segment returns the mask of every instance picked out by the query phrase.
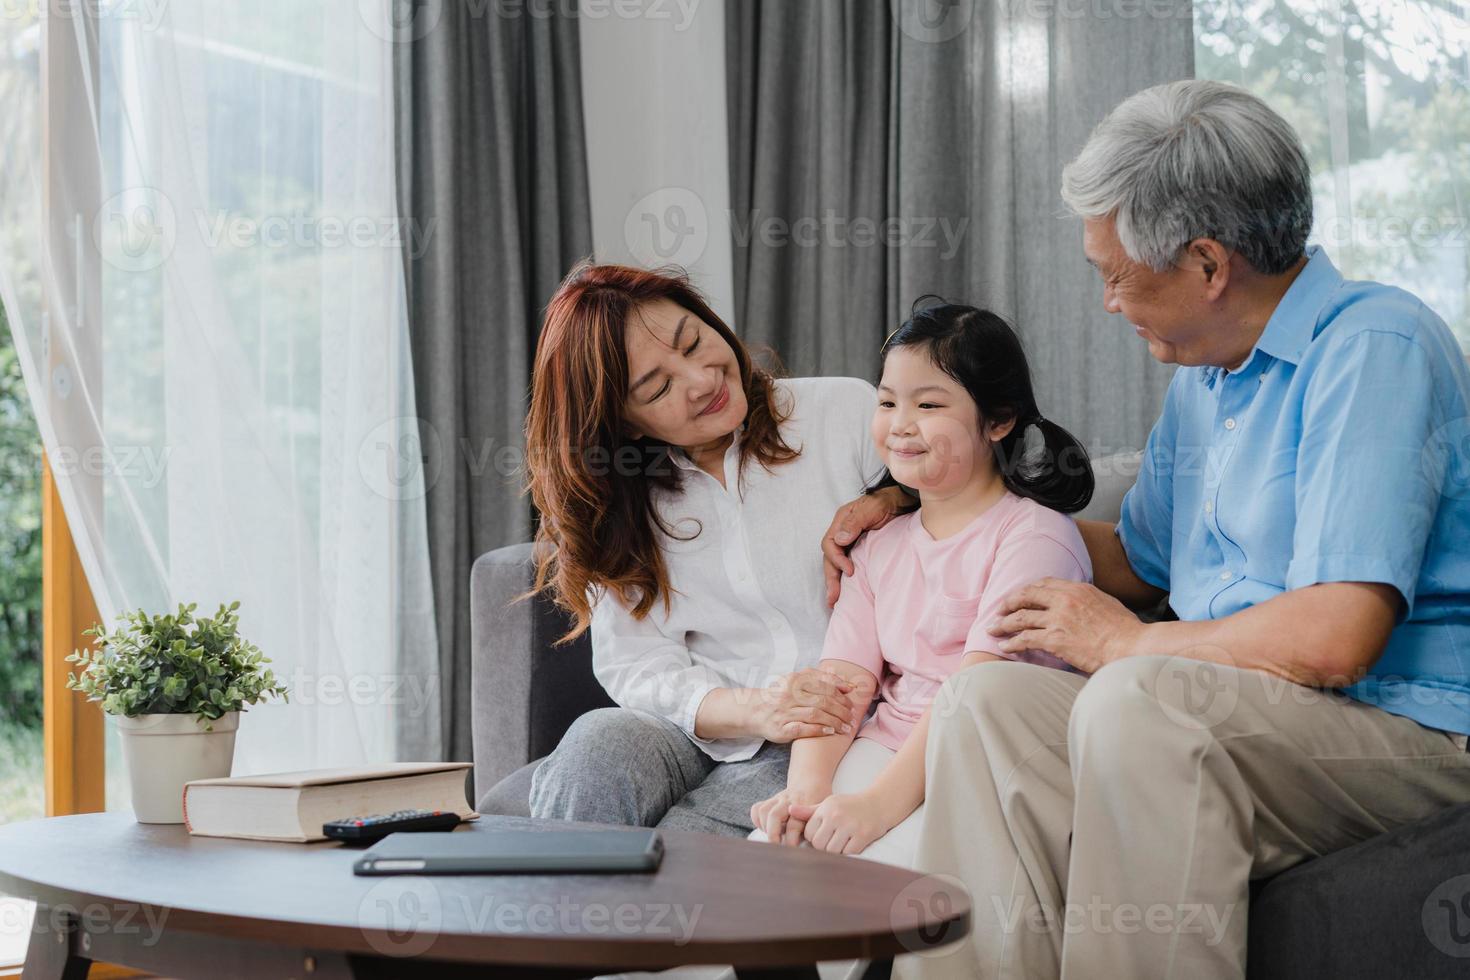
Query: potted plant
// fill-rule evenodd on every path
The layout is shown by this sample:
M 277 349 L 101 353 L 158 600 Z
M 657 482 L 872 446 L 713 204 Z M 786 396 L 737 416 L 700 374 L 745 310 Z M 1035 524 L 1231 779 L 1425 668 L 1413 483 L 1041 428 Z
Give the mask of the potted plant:
M 261 651 L 238 635 L 237 600 L 211 618 L 192 615 L 198 603 L 180 604 L 177 615 L 150 616 L 142 610 L 119 616 L 120 627 L 109 633 L 100 623 L 83 632 L 98 638 L 92 650 L 77 650 L 65 659 L 80 665 L 80 674 L 68 674 L 67 688 L 82 691 L 90 701 L 99 701 L 118 727 L 136 818 L 143 823 L 182 823 L 182 790 L 187 781 L 230 775 L 240 710 L 275 695 L 289 701 L 285 686 L 278 683 Z

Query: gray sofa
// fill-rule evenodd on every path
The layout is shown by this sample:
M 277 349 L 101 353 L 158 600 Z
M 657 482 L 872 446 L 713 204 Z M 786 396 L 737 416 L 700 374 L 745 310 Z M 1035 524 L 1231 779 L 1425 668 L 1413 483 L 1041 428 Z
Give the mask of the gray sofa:
M 1342 980 L 1411 977 L 1421 980 L 1470 977 L 1470 806 L 1464 806 L 1298 867 L 1254 887 L 1250 910 L 1249 975 L 1254 980 L 1321 977 Z M 472 570 L 472 686 L 475 790 L 482 813 L 525 815 L 531 774 L 536 763 L 552 750 L 575 718 L 594 708 L 613 704 L 592 674 L 590 643 L 585 635 L 565 647 L 552 647 L 568 625 L 562 613 L 546 600 L 511 602 L 531 584 L 531 545 L 523 543 L 480 555 Z M 1137 472 L 1138 453 L 1097 459 L 1098 490 L 1083 517 L 1116 521 L 1123 496 Z

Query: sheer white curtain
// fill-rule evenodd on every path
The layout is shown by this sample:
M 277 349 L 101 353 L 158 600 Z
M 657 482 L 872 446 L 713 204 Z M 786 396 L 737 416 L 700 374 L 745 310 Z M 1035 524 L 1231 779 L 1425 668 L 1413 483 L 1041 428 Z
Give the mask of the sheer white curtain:
M 140 606 L 155 612 L 196 601 L 202 614 L 238 598 L 244 635 L 261 647 L 291 690 L 290 703 L 258 706 L 243 716 L 234 766 L 241 773 L 439 756 L 437 660 L 406 322 L 401 228 L 395 210 L 391 57 L 386 0 L 254 0 L 250 3 L 105 2 L 92 14 L 77 4 L 12 5 L 0 26 L 0 289 L 69 522 L 103 620 Z

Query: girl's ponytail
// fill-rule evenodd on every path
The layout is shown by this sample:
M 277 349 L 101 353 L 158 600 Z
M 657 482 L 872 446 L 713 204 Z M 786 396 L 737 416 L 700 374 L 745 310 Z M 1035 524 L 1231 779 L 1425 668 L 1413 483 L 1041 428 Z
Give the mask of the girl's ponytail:
M 1095 478 L 1086 449 L 1069 431 L 1056 423 L 1037 415 L 1028 424 L 1022 423 L 997 448 L 1002 480 L 1015 495 L 1032 499 L 1052 509 L 1069 514 L 1082 510 L 1090 502 L 1095 486 Z M 1042 446 L 1034 453 L 1025 452 L 1026 429 L 1032 426 L 1039 430 Z M 1014 438 L 1013 451 L 1008 453 L 1004 444 Z

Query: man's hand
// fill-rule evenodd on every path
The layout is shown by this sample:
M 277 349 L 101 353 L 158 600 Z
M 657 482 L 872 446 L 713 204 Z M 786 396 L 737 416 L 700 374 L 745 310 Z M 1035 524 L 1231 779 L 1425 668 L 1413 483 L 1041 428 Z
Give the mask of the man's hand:
M 880 802 L 866 793 L 831 795 L 817 805 L 793 804 L 790 808 L 790 818 L 805 821 L 804 835 L 814 848 L 830 852 L 853 855 L 859 854 L 891 829 Z
M 837 512 L 822 539 L 821 547 L 824 555 L 824 570 L 827 587 L 827 606 L 834 606 L 840 593 L 842 574 L 853 574 L 854 566 L 846 551 L 865 532 L 883 527 L 913 501 L 900 487 L 889 487 L 866 494 L 842 506 Z
M 1136 654 L 1144 632 L 1144 624 L 1117 600 L 1089 584 L 1054 578 L 1045 578 L 1010 595 L 1002 603 L 1002 618 L 988 628 L 991 635 L 1007 637 L 999 645 L 1007 653 L 1038 650 L 1054 655 L 1080 670 L 1090 674 L 1116 659 Z
M 770 742 L 787 743 L 799 738 L 852 732 L 861 717 L 856 711 L 849 697 L 853 684 L 838 674 L 814 667 L 784 675 L 769 687 L 753 692 L 755 700 L 751 710 L 753 733 Z
M 792 818 L 789 811 L 792 805 L 806 804 L 815 805 L 830 794 L 830 787 L 818 788 L 788 787 L 768 799 L 757 803 L 751 807 L 751 819 L 754 827 L 764 832 L 771 843 L 796 847 L 802 842 L 805 821 Z

